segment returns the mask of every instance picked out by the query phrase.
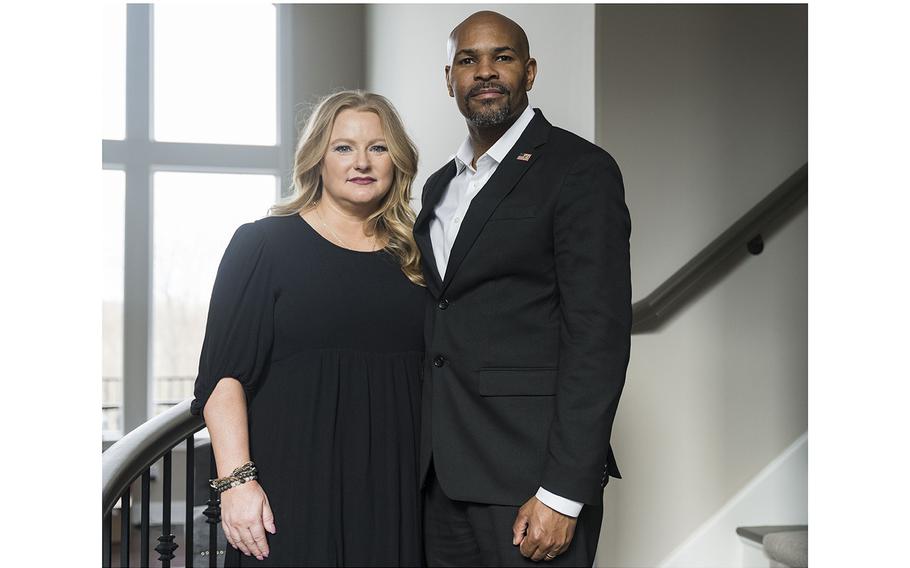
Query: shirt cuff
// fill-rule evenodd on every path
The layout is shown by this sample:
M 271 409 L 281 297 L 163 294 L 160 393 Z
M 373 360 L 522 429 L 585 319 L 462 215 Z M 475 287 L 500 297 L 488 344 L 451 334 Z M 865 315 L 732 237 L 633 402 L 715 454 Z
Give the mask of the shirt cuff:
M 544 488 L 540 487 L 536 494 L 537 499 L 552 509 L 558 512 L 571 517 L 578 517 L 583 506 L 583 503 L 567 499 L 548 491 Z

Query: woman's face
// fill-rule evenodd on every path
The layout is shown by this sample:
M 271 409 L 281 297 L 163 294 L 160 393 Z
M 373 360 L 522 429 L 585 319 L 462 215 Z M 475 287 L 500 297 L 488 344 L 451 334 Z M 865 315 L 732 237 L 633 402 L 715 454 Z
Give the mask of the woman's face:
M 347 109 L 336 115 L 327 152 L 323 158 L 321 171 L 324 196 L 339 204 L 358 209 L 376 209 L 392 185 L 394 169 L 378 115 L 372 112 Z

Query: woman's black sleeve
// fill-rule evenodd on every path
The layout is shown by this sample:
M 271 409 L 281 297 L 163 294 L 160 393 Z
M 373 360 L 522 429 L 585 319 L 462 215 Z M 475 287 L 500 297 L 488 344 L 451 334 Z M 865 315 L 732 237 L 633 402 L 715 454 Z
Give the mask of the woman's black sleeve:
M 255 223 L 247 223 L 237 229 L 225 252 L 218 269 L 209 307 L 205 333 L 191 407 L 192 414 L 200 415 L 215 386 L 222 378 L 232 377 L 242 384 L 248 402 L 262 379 L 269 360 L 273 339 L 274 311 L 275 297 L 271 264 L 262 229 Z

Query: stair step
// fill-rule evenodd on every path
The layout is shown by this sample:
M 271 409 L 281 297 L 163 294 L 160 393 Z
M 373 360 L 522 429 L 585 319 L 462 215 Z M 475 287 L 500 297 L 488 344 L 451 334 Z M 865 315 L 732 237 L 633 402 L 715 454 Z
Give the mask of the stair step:
M 773 533 L 781 532 L 806 531 L 807 525 L 773 525 L 771 526 L 759 526 L 737 527 L 736 532 L 739 536 L 750 540 L 760 545 L 763 543 L 764 536 Z
M 767 534 L 762 542 L 766 553 L 770 559 L 791 568 L 803 568 L 808 566 L 808 530 L 803 530 L 778 532 Z
M 785 566 L 795 568 L 806 567 L 808 558 L 808 527 L 804 525 L 772 525 L 770 526 L 759 526 L 737 527 L 736 531 L 739 536 L 762 547 L 766 556 L 773 561 L 775 566 Z

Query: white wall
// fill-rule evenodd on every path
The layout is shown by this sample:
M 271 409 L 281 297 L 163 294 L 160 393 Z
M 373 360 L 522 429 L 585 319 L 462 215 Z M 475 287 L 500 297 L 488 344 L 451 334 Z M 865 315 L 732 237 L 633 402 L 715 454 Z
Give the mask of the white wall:
M 317 102 L 319 98 L 337 90 L 363 88 L 365 63 L 364 56 L 364 5 L 299 4 L 291 6 L 292 22 L 290 32 L 292 36 L 294 104 L 299 111 Z
M 540 108 L 551 123 L 568 129 L 589 140 L 594 141 L 594 5 L 522 5 L 518 4 L 424 5 L 387 5 L 374 4 L 366 6 L 366 87 L 389 98 L 402 116 L 407 129 L 420 150 L 419 170 L 412 195 L 419 196 L 426 178 L 450 158 L 466 135 L 465 121 L 445 89 L 446 41 L 451 30 L 466 17 L 479 10 L 495 10 L 518 22 L 528 35 L 531 54 L 538 61 L 538 75 L 529 97 L 531 106 Z
M 762 6 L 602 5 L 597 7 L 598 142 L 615 156 L 623 172 L 633 226 L 631 247 L 634 298 L 641 299 L 807 160 L 807 26 L 805 6 Z M 766 242 L 765 253 L 749 259 L 656 334 L 633 336 L 631 361 L 614 431 L 614 445 L 625 480 L 614 480 L 607 488 L 605 517 L 598 555 L 598 566 L 655 566 L 685 542 L 757 473 L 807 430 L 807 214 L 803 212 Z M 716 566 L 735 566 L 738 558 L 727 558 Z M 796 515 L 806 504 L 798 499 L 792 503 Z
M 283 158 L 282 168 L 287 174 L 282 188 L 288 192 L 293 178 L 289 175 L 293 168 L 293 154 L 300 130 L 313 107 L 322 97 L 338 90 L 363 88 L 365 79 L 364 40 L 364 7 L 360 5 L 299 4 L 295 5 L 281 5 L 282 15 L 287 18 L 282 31 L 289 36 L 286 42 L 287 54 L 280 54 L 279 65 L 288 65 L 287 71 L 291 79 L 285 91 L 281 93 L 282 116 L 286 117 L 282 126 L 282 142 L 291 149 Z

